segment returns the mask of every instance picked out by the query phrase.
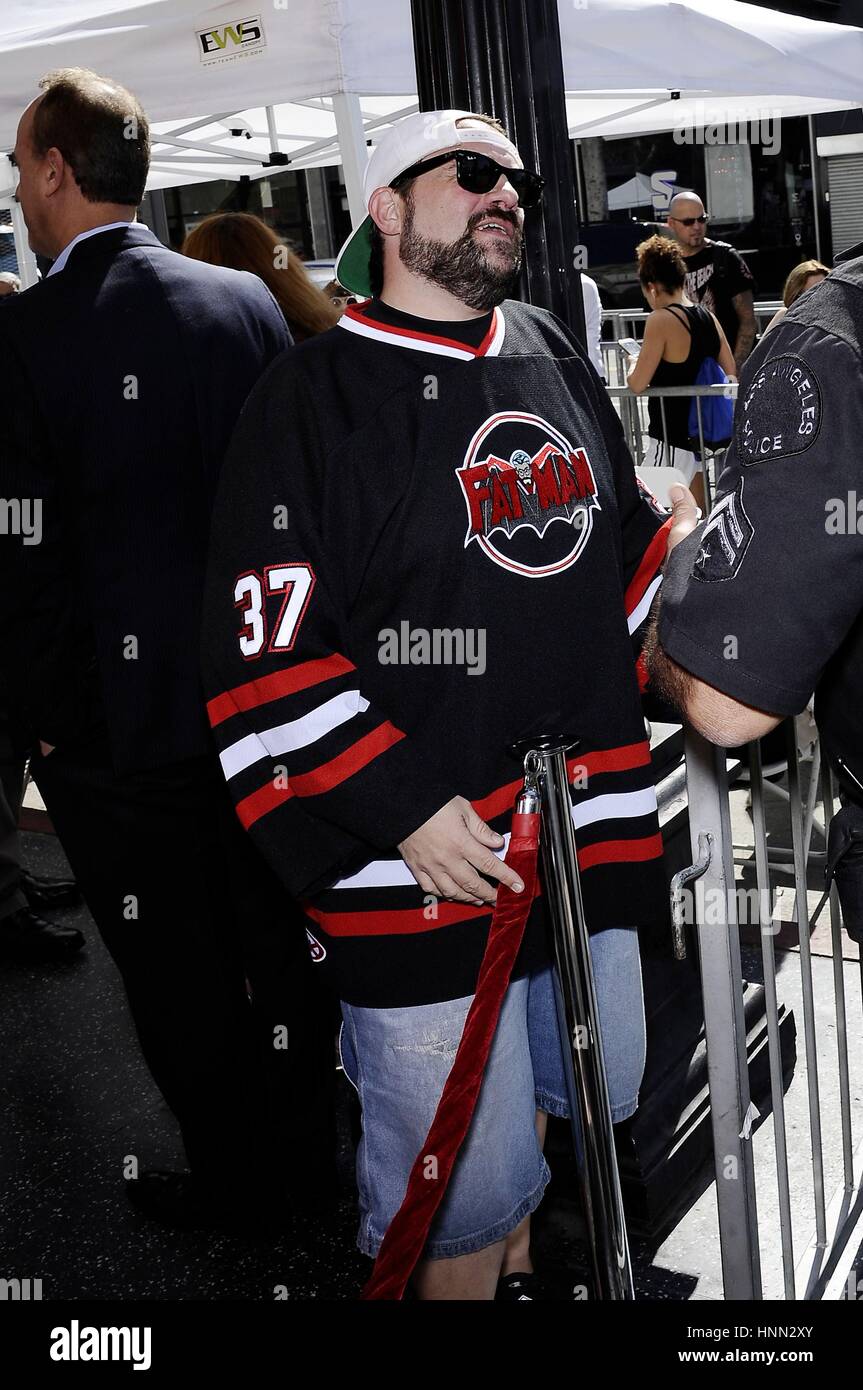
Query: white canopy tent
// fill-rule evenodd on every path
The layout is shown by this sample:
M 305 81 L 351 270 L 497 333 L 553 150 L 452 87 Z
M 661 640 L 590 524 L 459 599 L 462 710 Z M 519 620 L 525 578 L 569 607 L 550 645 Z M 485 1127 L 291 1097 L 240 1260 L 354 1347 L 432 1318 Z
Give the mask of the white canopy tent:
M 641 173 L 637 173 L 634 177 L 619 185 L 608 190 L 608 206 L 610 211 L 634 209 L 646 205 L 651 205 L 653 200 L 653 189 L 650 178 Z
M 400 114 L 417 108 L 409 0 L 274 0 L 257 14 L 230 2 L 202 8 L 195 0 L 48 0 L 4 0 L 0 15 L 0 149 L 12 149 L 19 114 L 37 92 L 38 77 L 53 67 L 80 65 L 108 74 L 136 91 L 154 123 L 153 188 L 217 178 L 266 177 L 280 166 L 263 164 L 273 149 L 295 168 L 342 163 L 352 218 L 362 217 L 361 180 L 369 139 Z M 863 96 L 863 29 L 788 16 L 733 0 L 592 0 L 585 6 L 559 0 L 569 134 L 609 136 L 807 114 L 859 105 Z M 0 174 L 0 200 L 11 192 Z

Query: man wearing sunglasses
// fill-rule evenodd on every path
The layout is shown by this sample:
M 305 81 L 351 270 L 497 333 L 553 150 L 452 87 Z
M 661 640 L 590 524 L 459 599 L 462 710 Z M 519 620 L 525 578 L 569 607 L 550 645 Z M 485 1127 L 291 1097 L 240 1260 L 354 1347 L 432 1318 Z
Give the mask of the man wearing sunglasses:
M 693 191 L 678 192 L 670 201 L 667 222 L 688 265 L 684 291 L 690 302 L 702 304 L 718 317 L 734 354 L 738 375 L 753 347 L 756 329 L 753 302 L 754 278 L 741 254 L 728 243 L 712 240 L 705 235 L 709 220 L 700 198 Z
M 644 1060 L 644 1020 L 636 923 L 665 915 L 662 849 L 636 669 L 639 638 L 666 554 L 666 522 L 639 490 L 617 416 L 581 346 L 551 314 L 507 298 L 519 270 L 524 222 L 543 188 L 497 121 L 456 110 L 411 115 L 383 135 L 364 176 L 367 216 L 341 251 L 336 277 L 364 302 L 347 308 L 337 327 L 282 356 L 251 396 L 225 468 L 212 539 L 203 649 L 211 722 L 240 819 L 305 909 L 311 957 L 343 1001 L 343 1068 L 360 1093 L 364 1128 L 357 1163 L 361 1250 L 373 1257 L 400 1202 L 449 1072 L 475 987 L 499 882 L 524 889 L 503 859 L 520 766 L 507 749 L 516 738 L 550 727 L 575 730 L 581 740 L 572 794 L 614 1121 L 634 1113 Z M 546 1113 L 567 1114 L 542 899 L 536 898 L 505 1001 L 471 1129 L 414 1280 L 419 1298 L 528 1301 L 538 1296 L 529 1259 L 529 1221 L 549 1178 L 541 1143 Z

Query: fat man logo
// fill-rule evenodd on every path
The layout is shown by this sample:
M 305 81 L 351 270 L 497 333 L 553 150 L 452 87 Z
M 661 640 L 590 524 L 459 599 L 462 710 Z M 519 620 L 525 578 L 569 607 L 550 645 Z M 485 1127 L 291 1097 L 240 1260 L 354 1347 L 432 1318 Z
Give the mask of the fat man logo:
M 594 510 L 600 510 L 595 477 L 586 449 L 573 444 L 542 417 L 522 412 L 499 412 L 488 418 L 473 436 L 462 465 L 455 470 L 466 502 L 468 522 L 464 548 L 475 542 L 494 563 L 526 577 L 544 577 L 569 568 L 582 554 L 592 531 Z

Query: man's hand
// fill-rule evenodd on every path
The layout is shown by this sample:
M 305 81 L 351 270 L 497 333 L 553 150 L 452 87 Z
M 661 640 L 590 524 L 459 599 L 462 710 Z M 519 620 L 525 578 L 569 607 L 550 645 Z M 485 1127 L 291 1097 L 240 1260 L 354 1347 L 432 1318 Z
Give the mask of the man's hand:
M 670 488 L 669 497 L 672 504 L 672 524 L 667 538 L 666 560 L 675 546 L 685 539 L 699 525 L 699 510 L 692 494 L 688 488 L 678 484 Z
M 475 812 L 470 802 L 461 797 L 455 797 L 398 845 L 398 849 L 420 887 L 427 893 L 479 906 L 496 902 L 497 890 L 483 881 L 480 872 L 504 883 L 518 893 L 523 891 L 524 883 L 491 851 L 503 847 L 503 837 L 489 827 Z
M 54 751 L 54 745 L 51 745 L 40 739 L 40 750 L 43 757 L 47 757 L 50 753 Z

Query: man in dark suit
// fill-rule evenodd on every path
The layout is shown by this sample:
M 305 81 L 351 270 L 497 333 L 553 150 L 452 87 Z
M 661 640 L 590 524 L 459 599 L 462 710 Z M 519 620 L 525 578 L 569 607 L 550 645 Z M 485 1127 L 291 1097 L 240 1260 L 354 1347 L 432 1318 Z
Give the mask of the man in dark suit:
M 257 277 L 183 258 L 134 220 L 148 174 L 148 121 L 136 98 L 111 80 L 74 68 L 49 75 L 19 124 L 13 160 L 19 171 L 18 196 L 34 251 L 54 260 L 48 277 L 4 307 L 0 329 L 0 378 L 3 490 L 21 508 L 19 534 L 4 539 L 0 587 L 1 692 L 18 748 L 31 751 L 33 772 L 95 922 L 121 972 L 147 1064 L 179 1121 L 192 1175 L 145 1173 L 128 1190 L 137 1206 L 181 1225 L 252 1216 L 272 1207 L 284 1154 L 277 1153 L 271 1117 L 274 1044 L 249 1003 L 255 976 L 231 900 L 230 876 L 264 874 L 229 809 L 207 729 L 199 681 L 199 621 L 210 508 L 223 454 L 249 389 L 290 340 L 275 300 Z M 265 971 L 291 975 L 284 955 Z M 306 962 L 297 931 L 297 960 Z

